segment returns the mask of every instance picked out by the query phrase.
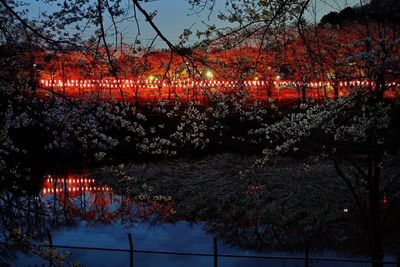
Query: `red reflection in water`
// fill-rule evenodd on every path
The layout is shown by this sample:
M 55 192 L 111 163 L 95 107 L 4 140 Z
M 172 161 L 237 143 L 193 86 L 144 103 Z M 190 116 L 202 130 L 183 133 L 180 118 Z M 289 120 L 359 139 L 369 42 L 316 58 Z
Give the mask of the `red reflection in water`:
M 108 224 L 117 222 L 124 223 L 133 223 L 140 221 L 152 220 L 152 223 L 169 221 L 168 222 L 176 221 L 174 217 L 175 212 L 172 198 L 167 201 L 156 201 L 150 197 L 145 200 L 136 201 L 136 196 L 128 195 L 116 195 L 110 187 L 96 182 L 96 180 L 85 175 L 76 175 L 54 176 L 49 175 L 44 178 L 41 192 L 44 200 L 55 216 L 70 224 L 73 224 L 83 220 L 95 224 Z
M 55 192 L 57 193 L 65 191 L 74 192 L 86 192 L 105 191 L 107 192 L 112 190 L 107 186 L 102 185 L 98 185 L 95 183 L 95 179 L 87 178 L 82 177 L 84 176 L 76 176 L 70 175 L 64 178 L 52 177 L 50 176 L 46 178 L 42 187 L 42 193 L 45 195 L 51 194 Z

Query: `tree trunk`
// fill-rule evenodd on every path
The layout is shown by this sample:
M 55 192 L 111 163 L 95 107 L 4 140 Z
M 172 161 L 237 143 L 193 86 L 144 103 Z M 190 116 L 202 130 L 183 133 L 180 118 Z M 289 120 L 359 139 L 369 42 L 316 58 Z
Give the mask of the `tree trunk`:
M 384 256 L 382 240 L 381 210 L 380 183 L 381 171 L 380 162 L 382 158 L 381 154 L 376 145 L 376 137 L 370 136 L 370 147 L 371 149 L 368 156 L 368 190 L 369 188 L 368 197 L 369 205 L 368 220 L 367 224 L 368 224 L 369 235 L 370 253 L 371 260 L 373 261 L 372 266 L 375 267 L 383 267 L 382 261 Z
M 31 72 L 31 78 L 29 82 L 32 90 L 34 92 L 36 92 L 36 71 L 35 64 L 33 64 Z
M 271 79 L 270 78 L 267 88 L 267 97 L 270 98 L 272 97 L 273 84 L 273 80 Z
M 384 91 L 385 93 L 386 87 L 385 80 L 383 74 L 382 75 L 378 75 L 378 77 L 376 81 L 374 82 L 376 83 L 375 88 L 375 93 L 377 97 L 379 100 L 383 99 Z
M 370 149 L 368 155 L 368 190 L 369 204 L 368 223 L 370 247 L 370 255 L 373 267 L 382 267 L 383 265 L 382 261 L 384 256 L 383 245 L 383 238 L 381 217 L 381 199 L 380 190 L 381 168 L 380 164 L 381 164 L 383 153 L 377 144 L 378 137 L 372 133 L 369 138 L 370 143 L 369 144 Z M 379 73 L 376 80 L 375 93 L 377 101 L 382 101 L 384 93 L 386 89 L 385 78 L 383 73 Z
M 334 82 L 333 85 L 334 92 L 334 96 L 336 99 L 339 95 L 339 93 L 338 82 Z
M 306 100 L 306 85 L 303 84 L 302 87 L 302 92 L 301 90 L 302 96 L 302 102 L 305 102 Z
M 379 196 L 376 196 L 376 192 L 370 192 L 370 197 L 369 202 L 370 202 L 369 227 L 370 249 L 370 257 L 373 262 L 372 267 L 382 267 L 383 265 L 382 263 L 384 254 L 383 250 L 381 230 L 380 213 L 380 205 Z
M 310 267 L 310 244 L 307 242 L 306 241 L 305 248 L 304 263 L 304 267 Z

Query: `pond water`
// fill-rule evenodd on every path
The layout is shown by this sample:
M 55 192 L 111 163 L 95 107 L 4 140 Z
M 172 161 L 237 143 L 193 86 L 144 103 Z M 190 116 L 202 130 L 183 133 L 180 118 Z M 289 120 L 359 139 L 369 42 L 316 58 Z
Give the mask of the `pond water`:
M 2 229 L 2 240 L 7 239 L 12 229 L 19 228 L 24 232 L 35 233 L 34 243 L 47 243 L 50 236 L 54 246 L 60 246 L 59 251 L 68 253 L 67 260 L 80 263 L 86 266 L 130 266 L 130 260 L 128 232 L 132 236 L 134 252 L 133 266 L 214 266 L 214 248 L 218 249 L 218 266 L 304 266 L 304 252 L 292 250 L 279 252 L 261 247 L 269 241 L 255 242 L 260 225 L 240 225 L 240 236 L 233 237 L 237 232 L 213 222 L 199 220 L 185 221 L 176 209 L 176 204 L 166 196 L 163 201 L 151 201 L 141 202 L 132 197 L 116 194 L 111 186 L 99 183 L 92 177 L 85 175 L 50 176 L 44 177 L 40 191 L 35 194 L 4 193 L 1 199 Z M 3 247 L 3 260 L 12 266 L 48 266 L 49 262 L 40 257 L 23 253 L 17 249 Z M 366 263 L 329 261 L 338 257 L 331 249 L 322 253 L 310 255 L 320 260 L 313 260 L 311 266 L 371 266 Z M 235 238 L 244 240 L 234 242 Z M 367 258 L 356 258 L 363 261 Z M 217 241 L 215 248 L 214 237 Z

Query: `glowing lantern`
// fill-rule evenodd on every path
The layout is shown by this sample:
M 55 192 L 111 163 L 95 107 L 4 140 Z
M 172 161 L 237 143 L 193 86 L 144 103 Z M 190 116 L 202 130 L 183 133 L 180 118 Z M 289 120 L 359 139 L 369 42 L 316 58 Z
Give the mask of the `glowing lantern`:
M 215 76 L 214 75 L 211 70 L 207 70 L 205 74 L 205 77 L 209 79 L 211 79 Z

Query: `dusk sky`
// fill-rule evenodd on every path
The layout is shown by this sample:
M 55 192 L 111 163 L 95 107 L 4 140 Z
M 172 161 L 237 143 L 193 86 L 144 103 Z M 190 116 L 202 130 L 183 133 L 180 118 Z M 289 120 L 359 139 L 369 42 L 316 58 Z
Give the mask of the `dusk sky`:
M 192 27 L 194 34 L 197 29 L 205 29 L 204 22 L 211 24 L 215 23 L 218 26 L 227 25 L 217 19 L 218 10 L 224 10 L 225 4 L 225 0 L 217 0 L 213 13 L 209 16 L 209 11 L 205 10 L 202 14 L 197 14 L 192 10 L 190 5 L 184 0 L 159 0 L 141 4 L 150 13 L 157 10 L 157 15 L 154 21 L 161 31 L 172 43 L 176 43 L 180 35 L 184 29 Z M 312 0 L 316 4 L 317 20 L 330 11 L 337 11 L 347 6 L 352 6 L 360 3 L 360 0 Z M 142 16 L 140 16 L 141 32 L 140 40 L 145 47 L 155 37 L 155 32 L 147 24 Z M 132 21 L 121 24 L 120 29 L 124 35 L 124 43 L 132 43 L 137 33 L 135 23 Z M 40 12 L 56 10 L 56 5 L 40 5 L 36 2 L 32 2 L 30 10 L 32 16 L 37 16 Z M 158 38 L 154 44 L 158 47 L 165 47 L 164 42 Z M 125 0 L 127 5 L 132 11 L 132 4 L 130 0 Z M 308 13 L 308 20 L 315 19 Z M 194 36 L 191 40 L 195 40 Z

